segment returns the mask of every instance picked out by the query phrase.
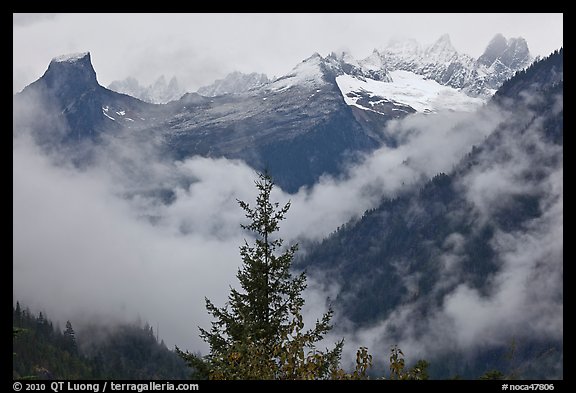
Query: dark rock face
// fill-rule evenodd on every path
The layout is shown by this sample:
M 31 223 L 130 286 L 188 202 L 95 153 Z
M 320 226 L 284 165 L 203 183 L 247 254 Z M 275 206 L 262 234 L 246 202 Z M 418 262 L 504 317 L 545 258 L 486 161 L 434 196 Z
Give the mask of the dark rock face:
M 13 118 L 15 130 L 27 128 L 42 145 L 54 147 L 62 145 L 72 148 L 72 144 L 88 142 L 98 143 L 101 133 L 112 133 L 128 127 L 134 127 L 142 123 L 142 114 L 148 111 L 152 106 L 130 96 L 113 92 L 99 85 L 91 61 L 89 52 L 78 54 L 58 57 L 52 60 L 43 76 L 28 86 L 20 93 L 15 95 L 13 99 L 15 109 Z
M 96 76 L 96 73 L 92 65 L 91 60 L 90 53 L 86 52 L 75 56 L 62 57 L 53 59 L 49 65 L 47 70 L 41 79 L 47 89 L 63 102 L 67 102 L 80 96 L 88 91 L 99 87 Z
M 490 42 L 486 48 L 484 52 L 478 59 L 478 63 L 479 63 L 488 67 L 492 65 L 508 48 L 508 44 L 506 38 L 501 34 L 497 34 Z

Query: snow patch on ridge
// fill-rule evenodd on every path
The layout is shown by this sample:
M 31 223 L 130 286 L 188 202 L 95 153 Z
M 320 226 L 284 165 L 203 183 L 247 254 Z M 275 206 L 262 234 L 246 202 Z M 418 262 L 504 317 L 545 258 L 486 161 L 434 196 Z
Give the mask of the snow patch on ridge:
M 445 110 L 464 111 L 474 111 L 487 100 L 476 97 L 471 97 L 456 89 L 441 85 L 435 81 L 408 71 L 398 70 L 389 73 L 394 82 L 382 82 L 369 79 L 361 80 L 349 75 L 341 75 L 335 78 L 346 103 L 367 110 L 371 109 L 358 104 L 358 96 L 353 92 L 362 92 L 368 94 L 376 99 L 381 98 L 407 105 L 413 108 L 418 112 L 436 112 Z
M 316 53 L 296 66 L 289 74 L 274 81 L 270 86 L 270 90 L 278 92 L 286 90 L 295 85 L 318 86 L 326 83 L 323 79 L 321 70 L 322 58 L 319 54 Z
M 78 52 L 80 53 L 75 53 L 57 56 L 51 61 L 58 62 L 74 62 L 79 60 L 89 55 L 89 52 Z

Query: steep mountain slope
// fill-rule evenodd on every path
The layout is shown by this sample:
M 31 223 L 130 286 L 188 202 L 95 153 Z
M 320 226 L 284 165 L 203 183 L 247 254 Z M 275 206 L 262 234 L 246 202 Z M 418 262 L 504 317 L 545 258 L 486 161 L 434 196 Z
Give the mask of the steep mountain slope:
M 483 111 L 502 118 L 501 124 L 481 145 L 477 146 L 448 174 L 438 174 L 419 190 L 407 191 L 369 211 L 359 220 L 347 224 L 310 251 L 298 264 L 321 282 L 339 287 L 338 296 L 332 301 L 337 309 L 355 329 L 379 329 L 382 340 L 388 344 L 403 342 L 408 347 L 418 347 L 426 359 L 447 365 L 446 359 L 459 359 L 442 369 L 435 369 L 438 377 L 467 373 L 467 377 L 479 376 L 485 363 L 496 369 L 502 365 L 494 357 L 494 352 L 502 354 L 512 339 L 520 340 L 525 348 L 554 349 L 556 362 L 562 357 L 562 284 L 563 270 L 562 215 L 563 54 L 560 50 L 511 79 Z M 524 376 L 540 378 L 561 378 L 562 367 L 538 372 L 525 356 Z M 547 321 L 546 325 L 533 325 L 535 319 Z M 467 359 L 469 368 L 465 371 L 463 359 Z
M 336 85 L 329 65 L 318 54 L 305 60 L 294 68 L 293 72 L 261 88 L 238 95 L 226 95 L 209 99 L 191 94 L 173 106 L 174 116 L 166 123 L 161 125 L 165 130 L 165 138 L 167 149 L 174 152 L 178 158 L 189 156 L 192 152 L 206 156 L 241 159 L 258 169 L 268 168 L 283 189 L 293 192 L 303 185 L 311 185 L 324 173 L 338 173 L 350 154 L 375 148 L 381 143 L 377 135 L 362 127 L 355 119 L 350 109 L 344 102 Z
M 82 142 L 86 140 L 97 141 L 101 133 L 116 132 L 125 128 L 136 128 L 142 125 L 147 115 L 154 107 L 135 98 L 109 90 L 99 85 L 91 61 L 89 52 L 57 57 L 52 60 L 43 76 L 25 88 L 21 93 L 14 95 L 13 129 L 17 131 L 23 129 L 31 131 L 41 142 L 52 145 Z

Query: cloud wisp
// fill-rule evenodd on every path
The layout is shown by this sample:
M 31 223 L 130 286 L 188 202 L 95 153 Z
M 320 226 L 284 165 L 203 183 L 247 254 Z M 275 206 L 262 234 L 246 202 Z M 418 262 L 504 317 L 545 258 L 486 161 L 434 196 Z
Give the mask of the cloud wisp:
M 368 346 L 376 354 L 387 354 L 392 345 L 397 344 L 412 361 L 422 358 L 433 361 L 451 353 L 477 353 L 488 348 L 506 347 L 515 340 L 522 341 L 563 342 L 563 146 L 551 143 L 544 137 L 542 117 L 521 111 L 517 114 L 498 112 L 503 124 L 515 124 L 516 130 L 504 127 L 475 158 L 475 164 L 456 179 L 456 186 L 472 210 L 464 213 L 473 218 L 473 229 L 479 230 L 491 224 L 495 229 L 489 244 L 495 255 L 493 259 L 498 265 L 497 273 L 487 278 L 486 290 L 481 291 L 468 283 L 460 264 L 468 257 L 464 250 L 467 239 L 461 233 L 452 233 L 447 236 L 437 258 L 440 265 L 440 279 L 436 281 L 430 294 L 443 294 L 440 306 L 432 306 L 428 299 L 420 297 L 403 304 L 377 323 L 359 328 L 350 322 L 344 314 L 337 315 L 336 328 L 331 338 L 347 337 L 346 359 L 353 359 L 353 352 L 360 346 Z M 531 210 L 534 217 L 525 221 L 518 227 L 509 227 L 509 221 L 497 222 L 505 209 L 521 209 L 518 198 L 533 198 L 538 201 L 536 214 Z M 417 273 L 402 279 L 408 291 L 420 280 Z M 562 377 L 562 366 L 555 365 L 556 376 L 544 374 L 549 378 Z
M 158 156 L 153 147 L 135 144 L 128 138 L 109 139 L 97 153 L 93 166 L 81 169 L 66 164 L 63 158 L 40 149 L 25 131 L 15 130 L 13 142 L 13 268 L 14 299 L 46 312 L 59 321 L 78 321 L 75 326 L 95 317 L 108 321 L 125 321 L 140 318 L 159 328 L 161 336 L 170 347 L 206 352 L 207 346 L 198 336 L 197 326 L 208 327 L 210 322 L 203 299 L 208 296 L 216 305 L 224 305 L 230 286 L 237 287 L 236 273 L 241 263 L 238 249 L 248 235 L 239 226 L 245 219 L 236 199 L 252 202 L 256 196 L 255 171 L 240 161 L 195 157 L 182 161 L 170 161 Z M 430 115 L 415 115 L 390 123 L 386 130 L 401 142 L 397 148 L 384 147 L 366 156 L 358 165 L 349 167 L 341 177 L 323 176 L 317 184 L 291 195 L 276 188 L 273 198 L 281 203 L 292 201 L 292 207 L 281 226 L 280 235 L 289 243 L 302 240 L 320 240 L 344 223 L 378 204 L 382 199 L 408 190 L 440 172 L 449 172 L 473 145 L 482 143 L 505 119 L 505 114 L 493 109 L 484 109 L 474 113 L 441 113 Z M 474 315 L 494 316 L 529 307 L 524 293 L 517 293 L 504 284 L 505 278 L 517 288 L 545 271 L 538 270 L 545 252 L 558 260 L 558 231 L 562 230 L 561 170 L 550 175 L 549 193 L 554 195 L 540 221 L 522 233 L 501 233 L 494 238 L 494 247 L 499 250 L 504 268 L 494 282 L 494 293 L 487 301 L 469 287 L 460 286 L 445 299 L 444 307 L 422 322 L 409 306 L 400 308 L 378 326 L 358 331 L 335 330 L 335 334 L 346 334 L 348 348 L 381 346 L 385 343 L 387 326 L 398 324 L 409 326 L 399 343 L 407 353 L 421 353 L 450 335 L 463 347 L 475 346 L 475 334 L 498 329 L 494 319 L 471 326 L 465 310 L 476 310 Z M 493 196 L 492 182 L 482 179 L 500 169 L 499 177 L 521 169 L 509 167 L 481 168 L 464 179 L 462 185 L 480 211 L 492 205 L 481 195 Z M 325 297 L 337 293 L 339 286 L 310 279 L 308 313 L 316 315 L 325 311 Z M 459 236 L 455 234 L 447 240 L 446 270 L 457 267 Z M 528 291 L 531 301 L 545 306 L 550 299 L 538 297 L 535 285 Z M 510 192 L 524 192 L 530 184 L 509 184 Z M 538 285 L 545 288 L 554 284 L 555 276 L 549 276 Z M 549 332 L 561 335 L 561 327 L 549 327 Z M 422 331 L 438 335 L 437 340 L 431 340 Z M 533 256 L 526 262 L 521 262 L 523 253 Z M 521 159 L 517 165 L 528 165 L 529 161 Z M 343 317 L 339 326 L 349 326 Z M 544 329 L 535 325 L 534 332 Z M 521 324 L 509 322 L 512 328 Z

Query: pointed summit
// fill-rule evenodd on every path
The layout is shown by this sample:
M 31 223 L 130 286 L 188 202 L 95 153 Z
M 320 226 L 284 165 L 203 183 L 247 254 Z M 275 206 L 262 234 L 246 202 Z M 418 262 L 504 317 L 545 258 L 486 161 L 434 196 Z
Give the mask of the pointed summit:
M 32 127 L 41 143 L 74 143 L 81 140 L 89 139 L 96 140 L 101 132 L 120 128 L 126 123 L 129 127 L 143 119 L 139 112 L 144 110 L 145 104 L 141 101 L 129 96 L 111 91 L 99 85 L 89 52 L 84 52 L 64 55 L 53 58 L 43 76 L 23 89 L 20 93 L 14 96 L 14 105 L 33 106 L 41 107 L 41 119 L 30 119 L 26 116 L 21 116 L 13 121 L 23 128 Z M 43 124 L 38 129 L 35 124 Z
M 327 83 L 326 74 L 327 65 L 331 59 L 325 59 L 318 53 L 316 52 L 298 64 L 292 69 L 290 73 L 283 76 L 275 80 L 269 87 L 273 90 L 283 90 L 298 85 L 311 87 L 312 86 L 320 86 Z
M 521 69 L 527 66 L 530 62 L 531 58 L 526 40 L 521 37 L 516 38 L 510 38 L 508 41 L 508 45 L 507 49 L 503 52 L 500 58 L 503 64 L 515 70 Z
M 445 33 L 436 41 L 435 45 L 442 45 L 447 46 L 445 45 L 452 46 L 449 34 Z
M 46 82 L 48 87 L 52 87 L 56 82 L 60 82 L 60 79 L 65 78 L 69 82 L 83 83 L 89 85 L 98 84 L 95 71 L 91 62 L 91 57 L 89 52 L 83 52 L 55 57 L 51 62 L 43 77 Z
M 71 97 L 91 89 L 99 87 L 95 71 L 92 65 L 89 52 L 84 52 L 59 56 L 52 59 L 45 73 L 36 83 L 40 82 L 44 84 L 48 91 L 61 98 Z
M 443 34 L 440 38 L 435 41 L 432 45 L 428 47 L 428 50 L 436 52 L 445 51 L 455 52 L 456 51 L 454 47 L 452 45 L 450 38 L 448 34 Z
M 489 67 L 497 61 L 512 70 L 518 70 L 527 66 L 532 60 L 526 40 L 523 38 L 511 38 L 507 40 L 503 35 L 499 33 L 491 40 L 483 54 L 477 60 L 479 64 Z
M 384 54 L 391 54 L 405 56 L 417 56 L 421 49 L 419 43 L 415 39 L 411 38 L 394 37 L 389 40 L 388 45 L 379 53 Z
M 448 34 L 443 34 L 438 40 L 431 45 L 426 48 L 424 55 L 427 61 L 440 64 L 441 63 L 446 63 L 454 61 L 458 58 L 458 53 L 452 45 L 450 38 Z
M 489 43 L 484 52 L 478 59 L 478 62 L 489 67 L 506 49 L 508 44 L 506 38 L 502 34 L 498 33 L 492 39 Z

